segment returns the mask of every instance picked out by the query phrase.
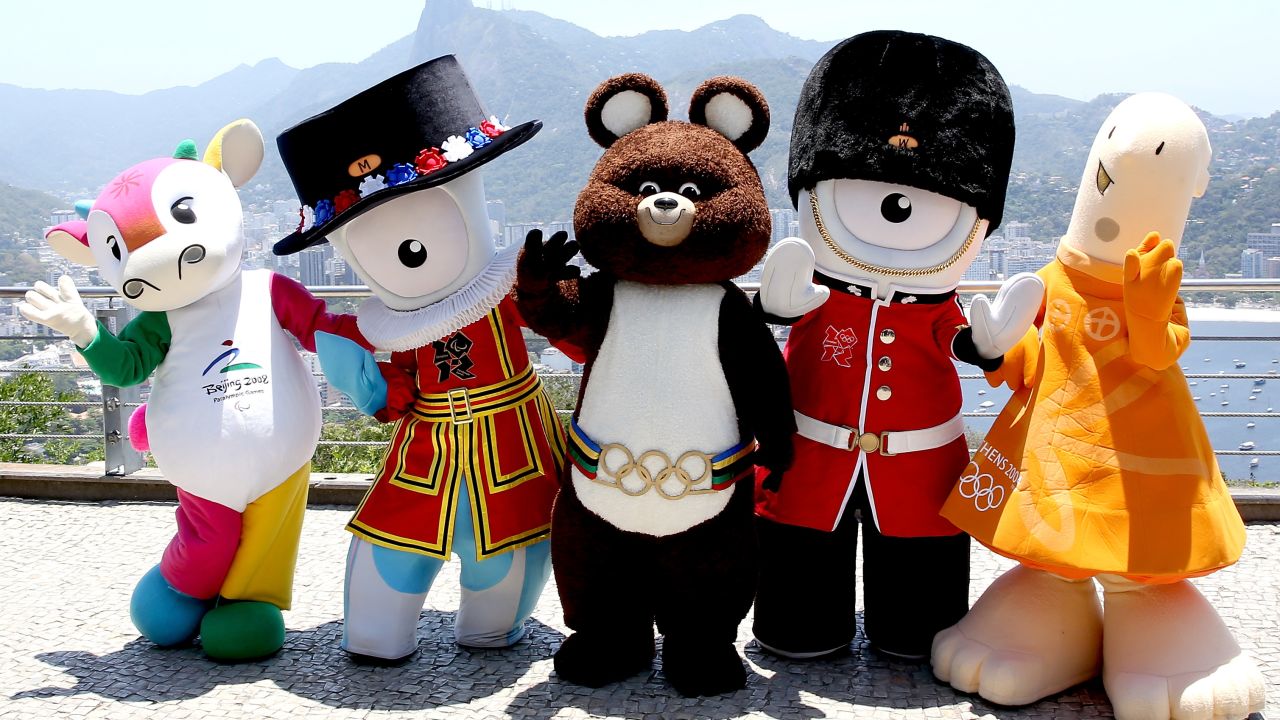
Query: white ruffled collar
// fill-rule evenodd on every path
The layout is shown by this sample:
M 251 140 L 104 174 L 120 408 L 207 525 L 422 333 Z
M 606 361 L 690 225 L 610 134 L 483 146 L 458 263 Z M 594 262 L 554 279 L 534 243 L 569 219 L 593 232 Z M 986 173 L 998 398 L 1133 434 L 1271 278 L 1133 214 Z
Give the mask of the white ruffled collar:
M 449 296 L 426 307 L 408 311 L 400 311 L 389 308 L 376 296 L 368 298 L 357 310 L 357 325 L 364 336 L 375 348 L 396 352 L 413 350 L 445 337 L 483 318 L 509 294 L 515 281 L 516 261 L 520 246 L 515 244 L 497 252 L 487 266 L 467 284 Z

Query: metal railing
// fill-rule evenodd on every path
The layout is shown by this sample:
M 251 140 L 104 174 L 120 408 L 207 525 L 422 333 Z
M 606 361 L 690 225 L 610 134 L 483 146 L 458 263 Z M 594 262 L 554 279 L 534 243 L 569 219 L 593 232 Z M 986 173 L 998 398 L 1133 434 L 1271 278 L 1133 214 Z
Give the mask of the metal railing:
M 84 442 L 99 441 L 103 444 L 107 474 L 127 475 L 142 467 L 145 459 L 130 444 L 128 434 L 128 414 L 141 404 L 139 388 L 117 388 L 103 384 L 101 400 L 76 401 L 71 403 L 23 400 L 0 400 L 0 409 L 7 407 L 63 406 L 70 408 L 98 407 L 101 411 L 101 433 L 0 433 L 0 440 L 63 440 Z M 1202 292 L 1280 293 L 1280 279 L 1237 280 L 1233 279 L 1183 279 L 1182 293 Z M 133 312 L 111 287 L 86 287 L 78 290 L 85 299 L 108 299 L 107 307 L 94 311 L 113 332 L 126 323 Z M 318 297 L 329 299 L 367 297 L 370 293 L 366 286 L 309 286 L 309 290 Z M 89 368 L 47 367 L 15 367 L 0 369 L 0 374 L 20 373 L 94 375 Z M 1253 380 L 1262 379 L 1280 381 L 1277 375 L 1258 373 L 1232 373 L 1228 374 L 1185 372 L 1187 379 Z M 1200 411 L 1203 418 L 1253 418 L 1280 422 L 1280 412 L 1250 412 Z M 1196 336 L 1195 340 L 1203 342 L 1280 342 L 1280 332 L 1275 335 L 1251 336 Z M 962 294 L 993 293 L 999 290 L 1000 282 L 964 281 L 958 290 Z M 1219 456 L 1246 456 L 1257 457 L 1280 456 L 1279 447 L 1251 450 L 1215 449 Z M 543 373 L 544 380 L 570 383 L 570 395 L 576 393 L 582 374 L 574 372 Z M 322 440 L 320 446 L 381 447 L 384 441 Z M 50 334 L 4 336 L 0 339 L 54 341 L 66 338 Z M 29 287 L 0 287 L 0 299 L 20 299 Z M 353 406 L 340 402 L 322 407 L 322 413 L 354 412 Z M 999 412 L 967 410 L 962 413 L 965 418 L 996 418 Z M 986 382 L 981 373 L 962 373 L 959 378 L 966 382 Z M 757 291 L 758 283 L 738 283 L 747 292 Z M 563 416 L 571 412 L 567 407 L 556 410 Z M 1272 438 L 1280 437 L 1279 432 L 1270 434 Z

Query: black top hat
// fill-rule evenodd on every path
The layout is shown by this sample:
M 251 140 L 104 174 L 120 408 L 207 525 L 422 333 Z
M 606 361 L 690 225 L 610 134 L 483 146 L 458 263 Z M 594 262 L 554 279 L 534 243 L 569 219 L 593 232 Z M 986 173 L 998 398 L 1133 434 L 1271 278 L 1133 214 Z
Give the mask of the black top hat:
M 284 131 L 276 138 L 281 158 L 304 208 L 309 209 L 314 218 L 305 217 L 298 230 L 276 243 L 272 252 L 285 256 L 325 241 L 326 234 L 364 212 L 400 194 L 439 185 L 477 167 L 530 139 L 542 126 L 536 119 L 507 130 L 487 115 L 456 58 L 447 54 L 394 76 Z
M 964 45 L 933 36 L 897 31 L 874 31 L 857 35 L 836 45 L 819 60 L 803 86 L 795 118 L 790 148 L 789 187 L 794 205 L 801 189 L 812 189 L 818 181 L 841 178 L 870 180 L 916 187 L 957 199 L 976 208 L 980 217 L 990 221 L 989 232 L 1001 222 L 1014 144 L 1014 118 L 1009 90 L 995 67 L 980 53 Z

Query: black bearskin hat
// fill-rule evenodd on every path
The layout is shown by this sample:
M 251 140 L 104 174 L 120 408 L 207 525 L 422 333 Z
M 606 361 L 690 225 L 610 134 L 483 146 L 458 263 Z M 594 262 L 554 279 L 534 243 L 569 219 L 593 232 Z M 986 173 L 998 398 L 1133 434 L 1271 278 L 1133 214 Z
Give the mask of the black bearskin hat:
M 836 45 L 818 61 L 802 88 L 791 138 L 789 165 L 789 188 L 794 205 L 800 192 L 823 180 L 842 178 L 871 180 L 920 188 L 959 200 L 976 208 L 993 230 L 1001 221 L 1015 139 L 1014 117 L 1008 89 L 997 69 L 981 54 L 964 45 L 933 36 L 897 31 L 874 31 L 857 35 Z

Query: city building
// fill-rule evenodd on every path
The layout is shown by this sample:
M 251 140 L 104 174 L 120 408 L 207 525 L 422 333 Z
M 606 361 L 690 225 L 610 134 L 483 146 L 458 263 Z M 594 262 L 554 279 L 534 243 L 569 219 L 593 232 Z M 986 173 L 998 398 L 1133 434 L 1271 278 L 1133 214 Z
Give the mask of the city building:
M 1250 279 L 1266 277 L 1264 267 L 1265 257 L 1262 251 L 1256 248 L 1246 248 L 1241 255 L 1240 273 L 1243 278 Z
M 1255 232 L 1247 233 L 1246 240 L 1246 249 L 1256 249 L 1266 258 L 1280 256 L 1280 223 L 1272 223 L 1269 232 Z

